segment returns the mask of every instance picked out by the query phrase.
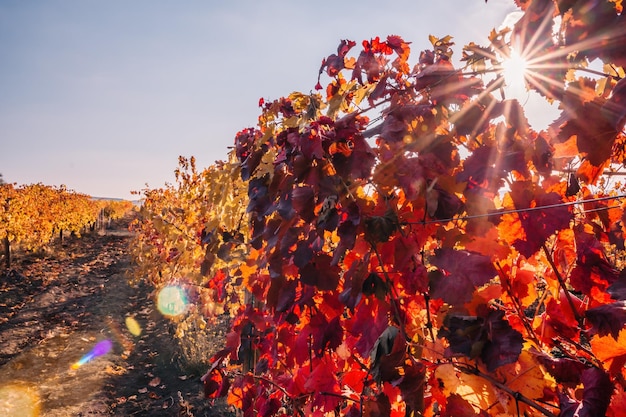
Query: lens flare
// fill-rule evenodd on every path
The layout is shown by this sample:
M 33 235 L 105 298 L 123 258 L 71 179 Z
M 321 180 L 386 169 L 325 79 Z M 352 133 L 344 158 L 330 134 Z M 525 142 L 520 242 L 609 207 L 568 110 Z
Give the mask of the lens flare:
M 0 415 L 5 416 L 12 416 L 35 417 L 40 416 L 40 399 L 36 389 L 34 387 L 18 384 L 10 384 L 5 386 L 0 386 Z
M 166 286 L 160 290 L 157 299 L 157 308 L 164 316 L 176 316 L 182 314 L 186 311 L 188 303 L 187 296 L 184 290 L 177 286 Z
M 77 362 L 71 365 L 71 369 L 77 369 L 81 366 L 95 358 L 107 354 L 112 348 L 112 342 L 106 339 L 99 342 L 85 355 Z
M 142 330 L 140 325 L 139 324 L 133 317 L 127 316 L 125 319 L 125 323 L 127 328 L 132 335 L 137 336 L 137 337 L 141 335 Z

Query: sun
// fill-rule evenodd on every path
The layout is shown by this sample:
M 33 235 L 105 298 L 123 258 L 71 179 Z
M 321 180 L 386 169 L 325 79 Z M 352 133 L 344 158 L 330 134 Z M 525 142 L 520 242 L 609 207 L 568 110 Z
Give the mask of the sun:
M 506 57 L 501 64 L 502 72 L 506 85 L 511 89 L 518 91 L 524 91 L 526 88 L 526 79 L 528 71 L 528 62 L 522 55 L 513 50 L 511 50 L 510 54 Z

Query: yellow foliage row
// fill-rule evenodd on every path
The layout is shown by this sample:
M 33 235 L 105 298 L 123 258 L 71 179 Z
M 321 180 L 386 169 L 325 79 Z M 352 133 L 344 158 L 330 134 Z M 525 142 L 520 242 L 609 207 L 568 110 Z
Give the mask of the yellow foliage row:
M 123 202 L 101 200 L 97 201 L 86 195 L 62 187 L 44 185 L 39 183 L 26 185 L 4 184 L 0 185 L 0 238 L 12 246 L 17 245 L 28 250 L 34 250 L 45 246 L 59 232 L 73 233 L 80 236 L 80 232 L 87 227 L 95 224 L 101 211 L 107 210 L 111 213 L 111 217 L 116 216 L 120 217 L 132 207 L 132 203 L 127 201 Z
M 142 191 L 142 202 L 138 217 L 130 227 L 135 233 L 135 240 L 131 247 L 131 252 L 135 266 L 133 279 L 148 281 L 157 288 L 174 283 L 190 285 L 201 299 L 214 299 L 217 289 L 209 283 L 218 273 L 220 277 L 230 274 L 224 272 L 238 267 L 236 256 L 245 242 L 238 242 L 239 237 L 247 236 L 247 185 L 240 179 L 239 166 L 232 154 L 228 162 L 221 161 L 201 171 L 197 171 L 194 158 L 179 157 L 179 165 L 175 172 L 176 182 L 157 189 L 146 189 Z M 222 312 L 222 304 L 202 303 L 205 315 L 213 315 Z
M 101 200 L 100 203 L 103 215 L 107 218 L 113 220 L 117 220 L 123 217 L 132 210 L 135 208 L 132 202 L 127 200 Z

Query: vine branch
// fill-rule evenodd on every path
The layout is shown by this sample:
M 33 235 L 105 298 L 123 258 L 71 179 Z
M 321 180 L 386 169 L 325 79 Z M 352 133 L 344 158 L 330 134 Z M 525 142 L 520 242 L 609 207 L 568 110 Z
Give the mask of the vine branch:
M 561 274 L 557 268 L 547 247 L 544 241 L 542 244 L 542 248 L 550 265 L 553 270 L 561 288 L 563 290 L 569 305 L 575 318 L 579 324 L 579 327 L 582 328 L 583 320 L 582 316 L 579 313 L 571 297 L 571 295 L 567 287 L 564 279 Z
M 551 412 L 551 411 L 528 398 L 519 392 L 513 390 L 504 384 L 487 374 L 474 367 L 464 364 L 458 363 L 454 365 L 462 372 L 471 375 L 476 375 L 488 381 L 495 387 L 505 392 L 514 399 L 527 405 L 535 409 L 548 417 L 557 417 L 557 415 Z

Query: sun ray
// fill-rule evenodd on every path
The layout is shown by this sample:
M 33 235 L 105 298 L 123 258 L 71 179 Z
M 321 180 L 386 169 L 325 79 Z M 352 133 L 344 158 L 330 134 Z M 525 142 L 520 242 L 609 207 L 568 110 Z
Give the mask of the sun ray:
M 534 56 L 534 52 L 545 49 L 546 45 L 551 39 L 541 39 L 541 35 L 547 26 L 553 23 L 552 13 L 554 6 L 551 6 L 549 12 L 544 15 L 539 26 L 532 35 L 529 41 L 525 44 L 523 44 L 522 40 L 526 39 L 527 26 L 523 25 L 523 21 L 527 18 L 524 16 L 517 22 L 515 26 L 522 23 L 522 28 L 520 29 L 520 33 L 516 33 L 516 27 L 514 30 L 512 41 L 512 45 L 514 49 L 518 50 L 520 55 L 526 57 Z

